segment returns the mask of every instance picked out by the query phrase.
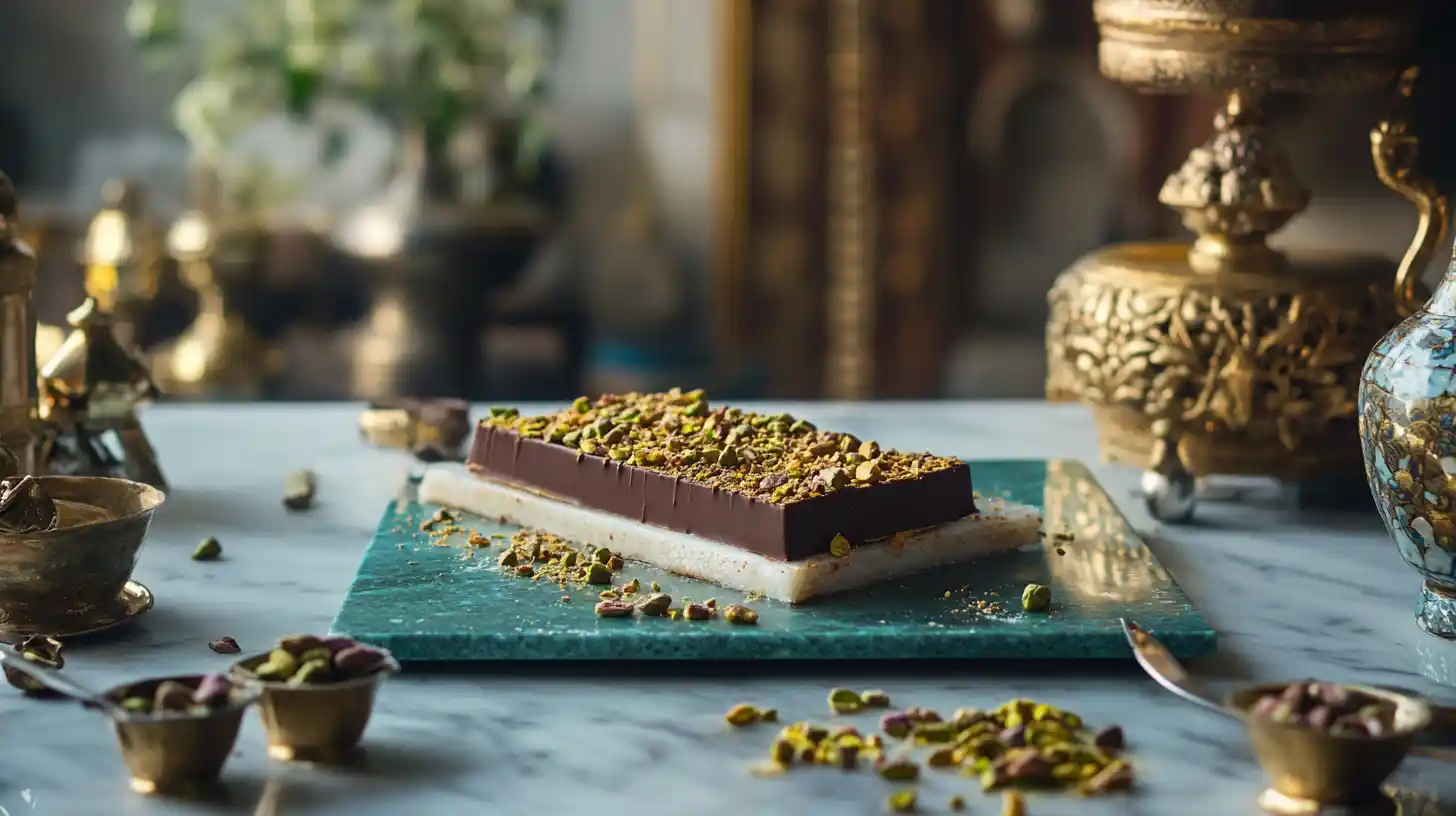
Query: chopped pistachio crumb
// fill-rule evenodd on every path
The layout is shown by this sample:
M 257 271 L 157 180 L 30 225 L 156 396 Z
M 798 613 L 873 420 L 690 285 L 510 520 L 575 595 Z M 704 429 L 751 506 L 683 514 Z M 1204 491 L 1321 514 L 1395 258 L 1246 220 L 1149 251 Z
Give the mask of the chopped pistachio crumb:
M 887 799 L 887 808 L 890 813 L 898 814 L 917 813 L 917 795 L 913 788 L 892 793 Z
M 200 561 L 210 561 L 218 559 L 222 553 L 222 548 L 220 543 L 216 537 L 208 537 L 198 544 L 191 556 L 193 560 Z
M 831 711 L 836 714 L 850 714 L 857 713 L 864 707 L 864 703 L 859 693 L 847 688 L 837 688 L 831 690 L 828 696 L 828 704 Z
M 739 704 L 730 709 L 725 716 L 725 720 L 731 725 L 737 727 L 755 724 L 761 721 L 763 715 L 755 706 L 747 704 Z

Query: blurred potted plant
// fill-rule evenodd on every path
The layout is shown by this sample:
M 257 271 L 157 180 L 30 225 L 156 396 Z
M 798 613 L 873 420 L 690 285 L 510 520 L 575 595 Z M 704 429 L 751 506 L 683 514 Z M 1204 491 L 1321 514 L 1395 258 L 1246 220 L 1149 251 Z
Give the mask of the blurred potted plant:
M 355 390 L 367 397 L 468 391 L 477 370 L 477 315 L 487 294 L 517 277 L 544 229 L 549 192 L 544 167 L 549 143 L 543 101 L 561 15 L 560 0 L 240 0 L 220 7 L 217 0 L 134 0 L 128 15 L 128 29 L 153 65 L 189 67 L 193 77 L 174 101 L 174 121 L 200 161 L 215 169 L 228 210 L 256 217 L 260 211 L 282 209 L 333 179 L 336 196 L 328 230 L 335 246 L 370 270 L 377 290 L 356 359 Z M 280 173 L 250 146 L 249 135 L 281 114 L 296 123 L 307 123 L 316 154 L 289 173 Z M 363 153 L 379 153 L 379 140 L 359 125 L 362 118 L 387 123 L 387 161 L 377 163 L 377 179 L 359 180 L 375 169 Z

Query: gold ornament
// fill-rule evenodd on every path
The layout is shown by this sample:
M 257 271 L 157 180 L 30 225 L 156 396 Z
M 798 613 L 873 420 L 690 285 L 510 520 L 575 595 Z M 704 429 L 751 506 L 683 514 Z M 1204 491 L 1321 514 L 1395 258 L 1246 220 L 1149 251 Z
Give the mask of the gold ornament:
M 66 318 L 73 329 L 54 357 L 41 370 L 39 416 L 44 430 L 39 457 L 45 471 L 62 475 L 89 475 L 123 477 L 165 490 L 166 483 L 135 409 L 157 393 L 144 362 L 118 339 L 112 316 L 100 308 L 95 298 L 89 298 Z
M 1214 135 L 1168 178 L 1159 196 L 1197 236 L 1191 244 L 1159 242 L 1114 245 L 1088 254 L 1063 273 L 1050 292 L 1048 398 L 1079 401 L 1093 408 L 1105 459 L 1153 468 L 1144 479 L 1145 493 L 1183 482 L 1178 475 L 1253 474 L 1296 480 L 1359 471 L 1356 399 L 1361 368 L 1372 345 L 1421 297 L 1416 280 L 1443 236 L 1445 201 L 1414 170 L 1405 110 L 1398 111 L 1372 135 L 1380 177 L 1418 205 L 1422 226 L 1398 271 L 1382 257 L 1289 255 L 1268 246 L 1267 238 L 1303 210 L 1310 198 L 1266 127 L 1263 102 L 1273 93 L 1352 92 L 1388 84 L 1399 75 L 1416 26 L 1414 4 L 1403 0 L 1310 4 L 1299 11 L 1261 0 L 1096 0 L 1102 71 L 1113 79 L 1155 91 L 1217 89 L 1228 95 L 1214 122 Z M 1159 514 L 1181 503 L 1150 494 L 1149 509 Z M 1415 74 L 1408 73 L 1401 86 L 1404 99 Z

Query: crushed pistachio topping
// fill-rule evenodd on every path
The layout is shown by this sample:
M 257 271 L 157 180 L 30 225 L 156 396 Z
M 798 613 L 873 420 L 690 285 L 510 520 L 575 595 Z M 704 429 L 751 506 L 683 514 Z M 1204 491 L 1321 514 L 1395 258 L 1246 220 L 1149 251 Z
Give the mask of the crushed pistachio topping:
M 593 612 L 601 618 L 662 617 L 674 620 L 705 621 L 720 617 L 734 625 L 756 625 L 759 619 L 759 612 L 745 604 L 729 604 L 720 615 L 715 598 L 695 604 L 684 597 L 675 608 L 673 597 L 660 591 L 660 585 L 654 581 L 645 593 L 641 579 L 622 580 L 621 573 L 626 566 L 624 558 L 605 547 L 581 547 L 553 534 L 523 528 L 514 534 L 495 558 L 501 572 L 507 575 L 552 584 L 559 590 L 587 588 L 596 593 L 598 602 L 593 605 Z M 560 594 L 560 602 L 570 602 L 570 594 Z
M 493 408 L 485 423 L 531 438 L 576 449 L 585 455 L 596 456 L 778 504 L 790 504 L 841 490 L 866 487 L 877 483 L 911 480 L 961 464 L 956 458 L 884 450 L 874 441 L 862 441 L 849 434 L 818 430 L 813 424 L 786 414 L 756 414 L 729 407 L 711 407 L 703 391 L 674 389 L 666 393 L 605 395 L 594 401 L 581 396 L 566 410 L 551 415 L 523 417 L 512 408 Z
M 1026 813 L 1020 790 L 1074 791 L 1086 796 L 1130 790 L 1134 785 L 1133 767 L 1123 754 L 1125 742 L 1121 729 L 1113 725 L 1093 732 L 1077 714 L 1030 700 L 1016 699 L 990 711 L 962 707 L 946 717 L 932 710 L 912 707 L 884 714 L 879 723 L 880 734 L 865 734 L 851 725 L 831 727 L 800 721 L 784 726 L 770 742 L 768 768 L 780 773 L 797 766 L 823 766 L 852 771 L 867 767 L 888 781 L 912 784 L 921 778 L 924 767 L 939 775 L 953 772 L 976 779 L 983 792 L 1003 792 L 1003 813 Z M 885 692 L 834 688 L 828 694 L 831 711 L 842 716 L 890 704 Z M 740 705 L 729 711 L 726 718 L 734 727 L 772 721 L 754 706 Z M 966 800 L 957 794 L 951 798 L 951 810 L 965 810 Z M 914 796 L 897 799 L 914 807 Z M 887 750 L 886 742 L 898 743 Z

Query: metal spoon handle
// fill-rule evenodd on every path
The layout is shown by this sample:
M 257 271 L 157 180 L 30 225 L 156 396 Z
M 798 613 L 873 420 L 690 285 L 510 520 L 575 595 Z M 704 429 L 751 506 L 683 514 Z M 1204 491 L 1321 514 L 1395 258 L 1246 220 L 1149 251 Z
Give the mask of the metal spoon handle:
M 1138 662 L 1152 679 L 1169 691 L 1183 699 L 1211 711 L 1237 720 L 1237 715 L 1226 706 L 1198 680 L 1191 676 L 1163 645 L 1135 623 L 1126 619 L 1121 619 L 1121 624 Z
M 10 650 L 0 648 L 0 663 L 25 675 L 53 691 L 91 707 L 99 708 L 114 716 L 128 717 L 129 713 L 105 697 L 90 690 L 71 679 L 59 671 L 45 667 L 25 658 Z

